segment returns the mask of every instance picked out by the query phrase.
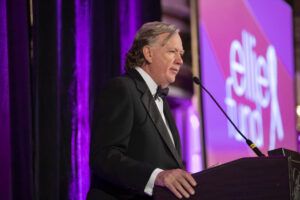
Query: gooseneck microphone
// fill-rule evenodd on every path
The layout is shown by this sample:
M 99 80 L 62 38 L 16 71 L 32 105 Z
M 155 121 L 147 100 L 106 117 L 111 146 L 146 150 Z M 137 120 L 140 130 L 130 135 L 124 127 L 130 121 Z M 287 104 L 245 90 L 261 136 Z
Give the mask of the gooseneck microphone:
M 203 89 L 211 98 L 219 108 L 226 117 L 234 127 L 239 134 L 243 137 L 250 148 L 254 151 L 257 156 L 261 157 L 265 157 L 265 156 L 256 146 L 252 141 L 245 137 L 242 133 L 230 118 L 226 113 L 215 99 L 211 94 L 201 83 L 198 77 L 193 77 L 193 81 Z

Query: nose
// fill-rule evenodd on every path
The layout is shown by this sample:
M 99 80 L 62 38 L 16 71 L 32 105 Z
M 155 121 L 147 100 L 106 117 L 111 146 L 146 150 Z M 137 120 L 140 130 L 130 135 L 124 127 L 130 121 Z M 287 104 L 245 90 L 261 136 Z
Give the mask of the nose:
M 182 57 L 180 53 L 177 53 L 176 58 L 176 64 L 182 65 L 183 63 Z

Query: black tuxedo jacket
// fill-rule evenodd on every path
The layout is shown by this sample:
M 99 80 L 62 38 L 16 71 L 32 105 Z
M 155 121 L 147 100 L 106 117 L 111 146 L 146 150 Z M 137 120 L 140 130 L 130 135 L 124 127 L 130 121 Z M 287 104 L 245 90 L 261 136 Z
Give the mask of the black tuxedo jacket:
M 143 79 L 137 71 L 132 69 L 123 76 L 113 79 L 104 89 L 101 93 L 101 97 L 95 100 L 94 115 L 91 138 L 90 161 L 90 166 L 92 173 L 91 187 L 87 199 L 152 199 L 144 194 L 145 187 L 152 173 L 155 168 L 168 169 L 182 168 L 180 138 L 173 118 L 166 100 L 164 100 L 164 113 L 174 138 L 175 148 L 173 144 L 151 93 Z

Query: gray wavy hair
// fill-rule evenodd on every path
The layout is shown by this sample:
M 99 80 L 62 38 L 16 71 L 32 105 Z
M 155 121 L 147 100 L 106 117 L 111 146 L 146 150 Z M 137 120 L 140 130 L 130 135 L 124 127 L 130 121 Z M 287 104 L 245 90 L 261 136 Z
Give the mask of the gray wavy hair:
M 152 45 L 156 42 L 157 38 L 160 34 L 166 33 L 170 33 L 168 37 L 163 41 L 162 45 L 166 44 L 166 43 L 175 33 L 179 33 L 180 30 L 174 25 L 165 22 L 161 22 L 155 21 L 156 22 L 152 22 L 146 23 L 138 30 L 136 34 L 132 45 L 130 49 L 127 53 L 126 56 L 125 71 L 127 71 L 138 66 L 142 66 L 142 64 L 146 61 L 143 54 L 143 50 L 142 50 L 145 45 Z

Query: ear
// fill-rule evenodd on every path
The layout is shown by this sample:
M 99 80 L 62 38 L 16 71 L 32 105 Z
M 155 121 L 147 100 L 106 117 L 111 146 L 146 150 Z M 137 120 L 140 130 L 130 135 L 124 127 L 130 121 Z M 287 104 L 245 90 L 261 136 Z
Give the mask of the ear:
M 142 50 L 143 50 L 143 54 L 145 58 L 146 62 L 151 63 L 152 63 L 153 55 L 153 53 L 151 47 L 149 45 L 145 45 Z

